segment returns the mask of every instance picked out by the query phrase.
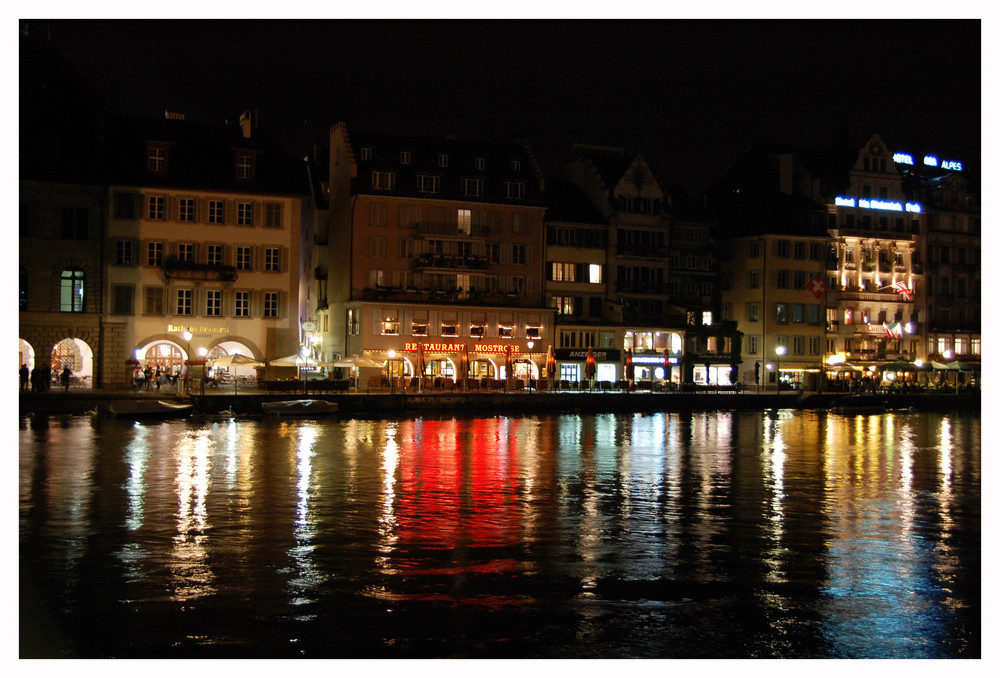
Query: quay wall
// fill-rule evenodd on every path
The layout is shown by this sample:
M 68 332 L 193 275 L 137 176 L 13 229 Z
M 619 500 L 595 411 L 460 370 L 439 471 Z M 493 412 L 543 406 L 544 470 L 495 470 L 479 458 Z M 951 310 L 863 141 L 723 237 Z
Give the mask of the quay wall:
M 438 416 L 454 413 L 492 413 L 517 414 L 575 412 L 585 413 L 720 410 L 826 409 L 843 394 L 804 394 L 796 392 L 776 394 L 610 392 L 600 393 L 574 392 L 544 393 L 456 393 L 378 393 L 323 394 L 310 397 L 336 402 L 342 415 L 363 417 L 426 413 Z M 193 402 L 195 414 L 213 414 L 226 410 L 248 415 L 262 414 L 261 402 L 296 399 L 304 396 L 289 394 L 237 394 L 185 395 L 87 391 L 71 392 L 20 393 L 19 410 L 20 416 L 33 415 L 84 414 L 91 411 L 106 412 L 109 404 L 114 401 L 148 398 L 174 402 Z M 945 409 L 980 409 L 980 393 L 889 395 L 883 397 L 890 409 L 940 410 Z

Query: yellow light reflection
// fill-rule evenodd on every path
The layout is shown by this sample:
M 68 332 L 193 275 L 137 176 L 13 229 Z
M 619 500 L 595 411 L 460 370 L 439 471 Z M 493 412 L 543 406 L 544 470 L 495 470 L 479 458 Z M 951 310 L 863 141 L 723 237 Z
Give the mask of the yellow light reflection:
M 178 502 L 177 523 L 177 533 L 173 540 L 172 556 L 169 562 L 175 600 L 190 601 L 216 592 L 212 584 L 215 577 L 208 563 L 206 548 L 208 523 L 206 503 L 209 487 L 210 461 L 208 431 L 202 430 L 190 433 L 181 440 L 177 449 L 177 463 L 175 483 Z

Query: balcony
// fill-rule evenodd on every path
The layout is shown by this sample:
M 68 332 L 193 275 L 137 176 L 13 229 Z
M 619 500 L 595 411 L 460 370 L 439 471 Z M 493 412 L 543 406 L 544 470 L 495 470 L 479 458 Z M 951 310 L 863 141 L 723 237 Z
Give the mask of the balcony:
M 484 225 L 460 226 L 454 223 L 421 222 L 416 224 L 417 232 L 420 236 L 442 236 L 460 238 L 484 238 L 490 235 L 490 230 L 488 226 Z
M 528 297 L 514 293 L 488 292 L 471 288 L 467 291 L 462 289 L 447 289 L 387 287 L 377 286 L 360 289 L 359 298 L 366 301 L 378 301 L 443 304 L 472 304 L 481 306 L 538 307 L 542 301 L 536 297 Z
M 830 300 L 835 301 L 861 301 L 891 303 L 914 303 L 911 301 L 907 302 L 903 297 L 894 291 L 890 290 L 880 291 L 862 291 L 855 288 L 851 288 L 836 292 L 831 292 Z
M 419 271 L 434 269 L 453 270 L 485 270 L 489 268 L 489 260 L 483 256 L 441 255 L 424 253 L 417 256 L 413 261 L 412 266 L 414 270 Z
M 166 278 L 170 279 L 216 281 L 231 282 L 236 280 L 238 276 L 236 267 L 216 264 L 204 264 L 180 259 L 175 256 L 169 256 L 162 262 L 162 269 Z

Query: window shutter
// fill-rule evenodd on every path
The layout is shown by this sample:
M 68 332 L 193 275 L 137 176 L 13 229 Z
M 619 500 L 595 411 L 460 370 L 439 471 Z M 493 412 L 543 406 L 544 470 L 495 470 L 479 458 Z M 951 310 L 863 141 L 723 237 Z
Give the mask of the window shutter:
M 289 248 L 283 246 L 280 251 L 280 272 L 285 273 L 289 273 Z

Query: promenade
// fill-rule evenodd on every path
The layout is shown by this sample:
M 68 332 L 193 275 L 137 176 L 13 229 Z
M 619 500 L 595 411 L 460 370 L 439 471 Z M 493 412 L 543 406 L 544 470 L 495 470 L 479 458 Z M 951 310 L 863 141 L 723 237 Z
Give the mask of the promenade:
M 196 415 L 231 411 L 245 416 L 262 413 L 261 404 L 268 401 L 313 398 L 337 402 L 342 416 L 383 417 L 424 412 L 438 416 L 454 413 L 495 413 L 510 414 L 596 412 L 642 412 L 710 410 L 826 409 L 845 394 L 790 391 L 758 393 L 754 390 L 737 393 L 731 391 L 665 392 L 637 391 L 567 391 L 539 392 L 523 390 L 513 392 L 493 391 L 415 391 L 393 392 L 388 389 L 350 389 L 346 392 L 320 393 L 295 391 L 275 392 L 252 389 L 239 391 L 210 389 L 205 393 L 177 393 L 174 388 L 157 390 L 72 388 L 68 391 L 58 390 L 20 393 L 19 414 L 83 414 L 94 411 L 105 412 L 110 403 L 117 400 L 148 399 L 193 403 Z M 980 391 L 967 393 L 896 394 L 881 396 L 890 410 L 980 409 Z

